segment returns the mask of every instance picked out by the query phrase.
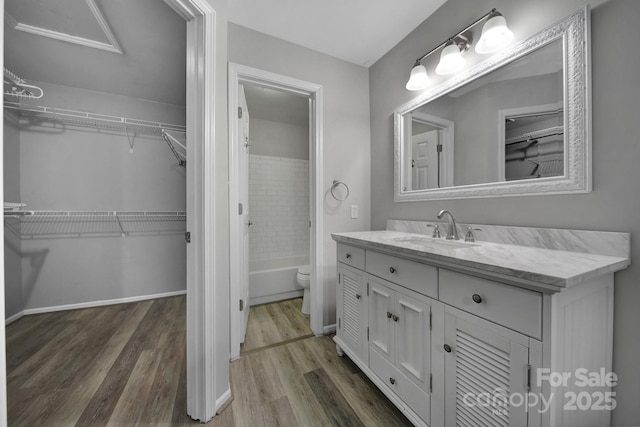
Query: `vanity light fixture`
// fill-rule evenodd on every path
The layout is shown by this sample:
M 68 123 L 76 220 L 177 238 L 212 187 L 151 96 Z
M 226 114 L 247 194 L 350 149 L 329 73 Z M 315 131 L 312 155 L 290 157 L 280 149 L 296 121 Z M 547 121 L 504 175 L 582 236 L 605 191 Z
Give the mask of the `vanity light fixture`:
M 447 75 L 455 73 L 464 67 L 465 61 L 462 55 L 472 45 L 472 33 L 468 31 L 487 18 L 483 26 L 480 40 L 475 48 L 476 52 L 481 54 L 492 53 L 504 47 L 510 43 L 513 37 L 513 33 L 507 27 L 505 18 L 494 8 L 467 27 L 416 60 L 411 70 L 410 77 L 405 88 L 412 91 L 425 89 L 431 83 L 426 68 L 421 62 L 442 47 L 441 58 L 434 72 L 440 75 Z
M 482 29 L 482 33 L 479 41 L 474 50 L 478 53 L 483 54 L 491 53 L 501 49 L 510 43 L 513 38 L 513 34 L 507 26 L 505 18 L 495 8 L 490 14 Z

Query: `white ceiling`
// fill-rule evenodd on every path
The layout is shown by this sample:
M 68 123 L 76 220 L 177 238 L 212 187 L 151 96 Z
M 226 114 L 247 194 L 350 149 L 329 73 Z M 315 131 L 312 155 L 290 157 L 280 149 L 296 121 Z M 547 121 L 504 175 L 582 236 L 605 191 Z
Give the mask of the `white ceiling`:
M 185 105 L 186 24 L 163 0 L 5 0 L 5 66 L 27 81 L 44 82 L 180 105 Z M 446 0 L 324 0 L 316 3 L 306 0 L 228 0 L 229 20 L 235 23 L 368 68 L 438 8 Z
M 185 105 L 186 66 L 186 23 L 163 0 L 94 0 L 12 0 L 5 0 L 5 38 L 5 66 L 22 78 L 30 81 L 43 82 L 146 99 L 178 105 Z M 102 27 L 99 19 L 91 11 L 91 4 L 97 5 L 107 27 Z M 115 38 L 115 49 L 107 34 L 112 33 Z M 117 53 L 120 47 L 123 54 Z
M 230 0 L 228 6 L 229 20 L 234 23 L 344 60 L 367 68 L 378 60 L 443 4 L 447 0 L 324 0 L 320 1 L 300 0 Z
M 247 106 L 251 118 L 258 119 L 267 120 L 280 123 L 286 123 L 299 126 L 308 126 L 309 120 L 309 102 L 308 97 L 291 93 L 250 84 L 245 84 L 244 89 Z

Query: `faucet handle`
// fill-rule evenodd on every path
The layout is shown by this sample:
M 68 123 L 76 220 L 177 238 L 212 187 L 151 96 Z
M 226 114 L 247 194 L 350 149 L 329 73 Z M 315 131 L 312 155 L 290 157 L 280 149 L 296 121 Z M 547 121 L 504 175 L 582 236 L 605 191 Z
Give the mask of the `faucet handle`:
M 433 227 L 433 232 L 432 237 L 435 238 L 441 238 L 439 224 L 428 224 L 425 226 L 429 227 Z
M 475 237 L 473 231 L 481 231 L 482 229 L 477 227 L 469 226 L 467 228 L 467 232 L 465 238 L 465 242 L 475 242 Z

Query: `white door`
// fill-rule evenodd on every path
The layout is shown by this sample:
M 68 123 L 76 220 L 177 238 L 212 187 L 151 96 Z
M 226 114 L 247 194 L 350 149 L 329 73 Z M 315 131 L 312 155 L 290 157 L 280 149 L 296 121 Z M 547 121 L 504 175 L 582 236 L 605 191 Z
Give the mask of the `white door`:
M 430 131 L 412 136 L 412 188 L 415 190 L 419 189 L 438 188 L 439 184 L 438 180 L 439 170 L 438 160 L 439 130 Z
M 244 90 L 244 86 L 240 83 L 238 93 L 238 100 L 241 111 L 238 115 L 238 137 L 240 140 L 238 144 L 239 187 L 239 204 L 243 207 L 239 209 L 240 221 L 238 222 L 240 229 L 238 235 L 241 236 L 240 249 L 240 258 L 239 262 L 240 270 L 238 285 L 240 292 L 240 303 L 238 308 L 242 311 L 240 329 L 240 343 L 244 343 L 249 313 L 249 225 L 250 218 L 249 213 L 249 149 L 250 145 L 249 132 L 249 112 L 247 106 Z

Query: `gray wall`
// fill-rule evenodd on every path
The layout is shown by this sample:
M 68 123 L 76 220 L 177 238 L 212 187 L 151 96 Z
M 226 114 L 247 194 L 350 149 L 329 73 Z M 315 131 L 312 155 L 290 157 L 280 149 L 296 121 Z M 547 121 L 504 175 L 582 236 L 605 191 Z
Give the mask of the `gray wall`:
M 252 144 L 250 150 L 251 155 L 256 155 L 282 157 L 309 160 L 309 126 L 300 126 L 286 123 L 254 118 L 250 118 L 250 137 Z
M 177 166 L 177 162 L 162 138 L 142 135 L 133 138 L 134 148 L 130 154 L 129 141 L 124 133 L 99 131 L 87 128 L 44 127 L 33 123 L 20 125 L 19 171 L 15 168 L 5 169 L 11 183 L 19 172 L 20 195 L 16 198 L 33 210 L 92 211 L 185 211 L 186 183 L 184 169 Z M 186 252 L 181 232 L 168 235 L 64 238 L 23 240 L 21 245 L 23 309 L 33 309 L 178 291 L 186 288 Z M 47 95 L 41 102 L 48 106 L 169 123 L 185 123 L 185 111 L 182 107 L 38 82 Z
M 434 220 L 439 209 L 450 209 L 459 221 L 471 223 L 630 232 L 632 236 L 632 263 L 629 268 L 616 274 L 614 354 L 613 367 L 619 378 L 616 397 L 618 405 L 613 415 L 613 424 L 617 426 L 636 425 L 640 419 L 640 372 L 637 368 L 637 359 L 640 352 L 639 306 L 640 246 L 637 236 L 640 231 L 640 167 L 640 145 L 637 140 L 640 133 L 640 86 L 637 82 L 637 71 L 640 66 L 640 55 L 637 49 L 629 49 L 621 40 L 640 40 L 640 2 L 632 0 L 592 1 L 593 175 L 593 192 L 585 195 L 561 196 L 539 196 L 428 202 L 393 203 L 393 130 L 392 111 L 398 106 L 410 100 L 415 94 L 404 89 L 410 66 L 416 58 L 494 6 L 504 13 L 517 39 L 523 39 L 583 6 L 583 0 L 552 1 L 502 0 L 469 2 L 464 0 L 450 0 L 370 69 L 372 157 L 372 229 L 384 229 L 386 218 Z
M 370 163 L 369 102 L 369 86 L 367 69 L 234 24 L 229 23 L 228 40 L 228 61 L 238 63 L 323 85 L 324 115 L 324 201 L 324 267 L 325 309 L 324 317 L 326 325 L 335 323 L 336 245 L 330 236 L 332 232 L 367 230 L 370 226 Z M 332 181 L 337 178 L 349 185 L 351 192 L 349 198 L 340 205 L 328 194 Z M 358 219 L 350 219 L 350 208 L 352 204 L 359 205 L 360 215 Z
M 5 286 L 5 315 L 7 319 L 23 310 L 22 288 L 21 243 L 18 235 L 12 231 L 19 220 L 11 218 L 5 218 L 4 222 L 5 228 L 4 242 Z M 20 202 L 20 137 L 17 119 L 5 110 L 3 148 L 4 200 L 8 202 Z

